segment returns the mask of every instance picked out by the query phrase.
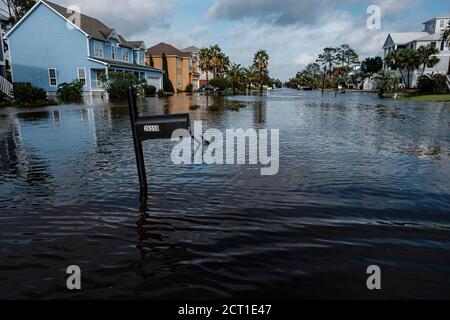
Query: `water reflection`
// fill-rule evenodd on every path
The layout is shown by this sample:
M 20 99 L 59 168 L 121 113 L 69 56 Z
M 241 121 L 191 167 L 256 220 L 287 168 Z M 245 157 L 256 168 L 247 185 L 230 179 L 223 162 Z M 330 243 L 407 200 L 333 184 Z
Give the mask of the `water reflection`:
M 249 297 L 277 292 L 287 297 L 349 297 L 361 297 L 368 292 L 360 290 L 360 279 L 355 279 L 362 266 L 375 261 L 388 265 L 397 282 L 382 293 L 388 296 L 449 296 L 450 246 L 448 239 L 450 203 L 450 140 L 450 110 L 446 104 L 400 104 L 395 101 L 381 101 L 372 95 L 350 94 L 339 96 L 278 90 L 267 97 L 234 96 L 230 97 L 180 96 L 139 100 L 139 113 L 145 115 L 189 112 L 192 120 L 204 120 L 204 129 L 263 128 L 280 128 L 280 173 L 275 177 L 261 177 L 259 169 L 248 166 L 178 166 L 169 161 L 173 144 L 169 141 L 151 141 L 144 145 L 149 184 L 149 197 L 137 208 L 139 189 L 127 105 L 123 102 L 108 103 L 101 99 L 82 104 L 29 109 L 0 109 L 0 257 L 2 273 L 0 277 L 0 297 L 67 297 L 51 274 L 59 274 L 62 265 L 81 259 L 86 265 L 89 288 L 82 293 L 90 297 L 159 297 L 163 291 L 176 298 Z

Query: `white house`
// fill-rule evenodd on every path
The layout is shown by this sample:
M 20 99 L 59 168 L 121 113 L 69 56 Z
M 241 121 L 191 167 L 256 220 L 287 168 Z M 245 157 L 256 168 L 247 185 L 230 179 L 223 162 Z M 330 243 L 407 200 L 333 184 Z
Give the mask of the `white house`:
M 418 32 L 390 33 L 387 38 L 383 48 L 384 48 L 385 56 L 390 52 L 397 49 L 406 48 L 417 49 L 422 46 L 432 45 L 439 49 L 439 53 L 437 56 L 440 60 L 439 64 L 432 68 L 426 68 L 424 73 L 438 73 L 447 75 L 450 82 L 450 43 L 446 43 L 441 40 L 442 32 L 450 23 L 450 17 L 436 17 L 424 23 L 424 32 Z M 410 86 L 415 88 L 418 79 L 422 73 L 422 69 L 418 69 L 413 72 L 410 81 Z M 397 71 L 401 83 L 404 83 L 398 71 Z

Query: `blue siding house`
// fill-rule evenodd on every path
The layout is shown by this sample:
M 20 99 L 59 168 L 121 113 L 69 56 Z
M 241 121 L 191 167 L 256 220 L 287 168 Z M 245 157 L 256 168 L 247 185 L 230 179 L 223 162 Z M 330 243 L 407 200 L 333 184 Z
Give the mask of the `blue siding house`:
M 146 65 L 145 58 L 146 47 L 143 41 L 128 41 L 114 29 L 91 17 L 76 13 L 71 10 L 50 2 L 40 0 L 6 35 L 10 52 L 12 75 L 13 82 L 28 82 L 49 92 L 56 92 L 58 85 L 64 82 L 70 82 L 77 79 L 83 82 L 85 92 L 104 91 L 99 80 L 101 76 L 113 71 L 133 73 L 159 89 L 163 87 L 163 74 L 161 70 Z

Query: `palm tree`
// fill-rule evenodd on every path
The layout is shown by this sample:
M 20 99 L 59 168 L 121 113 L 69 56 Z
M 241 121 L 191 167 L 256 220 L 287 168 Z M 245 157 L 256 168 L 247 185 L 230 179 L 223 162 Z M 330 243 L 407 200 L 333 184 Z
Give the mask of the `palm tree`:
M 214 79 L 217 75 L 217 72 L 220 67 L 222 60 L 223 56 L 221 49 L 218 45 L 214 45 L 209 48 L 209 49 L 211 57 L 211 64 L 212 64 Z
M 388 90 L 393 89 L 397 86 L 398 82 L 394 72 L 388 69 L 384 69 L 377 74 L 375 75 L 375 79 L 379 88 L 379 97 L 383 97 L 385 92 Z
M 209 48 L 203 48 L 199 50 L 198 58 L 199 56 L 198 64 L 199 68 L 203 71 L 206 72 L 206 78 L 207 84 L 209 81 L 209 72 L 213 69 L 212 60 L 212 56 Z
M 233 90 L 235 89 L 239 90 L 240 85 L 242 76 L 243 76 L 243 70 L 240 64 L 233 64 L 235 63 L 231 64 L 227 72 L 227 75 L 232 84 Z
M 260 93 L 262 96 L 263 90 L 264 81 L 267 75 L 267 70 L 268 66 L 269 56 L 265 50 L 259 50 L 255 55 L 254 57 L 253 64 L 259 71 L 259 79 Z
M 217 71 L 219 76 L 223 77 L 226 72 L 227 72 L 229 67 L 230 67 L 230 61 L 229 57 L 224 54 L 225 53 L 220 53 L 218 58 L 218 62 Z
M 248 89 L 251 90 L 252 83 L 254 83 L 259 77 L 258 68 L 257 70 L 254 66 L 250 66 L 250 67 L 244 69 L 243 72 L 243 76 L 246 82 L 247 86 Z
M 435 47 L 431 45 L 427 45 L 429 46 L 422 46 L 417 50 L 417 54 L 419 55 L 420 64 L 423 66 L 421 76 L 424 75 L 426 67 L 431 68 L 432 68 L 437 65 L 440 61 L 440 59 L 436 56 L 439 52 L 439 50 Z
M 388 53 L 385 58 L 385 62 L 388 67 L 392 70 L 394 71 L 399 70 L 400 73 L 404 83 L 406 83 L 406 79 L 404 75 L 403 71 L 405 68 L 405 64 L 403 55 L 402 55 L 400 50 L 395 50 Z
M 420 57 L 417 51 L 418 50 L 410 49 L 412 48 L 408 48 L 406 49 L 402 49 L 401 52 L 402 58 L 404 62 L 407 71 L 408 77 L 408 89 L 410 89 L 411 85 L 410 76 L 412 71 L 413 71 L 419 68 L 421 64 Z

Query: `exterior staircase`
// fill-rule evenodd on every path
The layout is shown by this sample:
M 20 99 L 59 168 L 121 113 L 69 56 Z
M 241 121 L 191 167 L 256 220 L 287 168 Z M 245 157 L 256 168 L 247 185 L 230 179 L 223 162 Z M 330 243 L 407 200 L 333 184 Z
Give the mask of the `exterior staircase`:
M 10 98 L 13 98 L 13 84 L 11 83 L 5 78 L 1 76 L 0 77 L 0 91 L 4 94 Z

